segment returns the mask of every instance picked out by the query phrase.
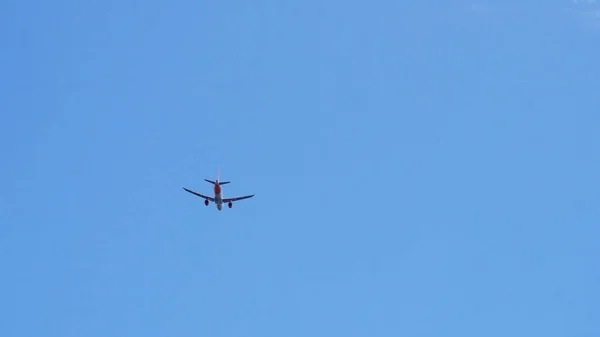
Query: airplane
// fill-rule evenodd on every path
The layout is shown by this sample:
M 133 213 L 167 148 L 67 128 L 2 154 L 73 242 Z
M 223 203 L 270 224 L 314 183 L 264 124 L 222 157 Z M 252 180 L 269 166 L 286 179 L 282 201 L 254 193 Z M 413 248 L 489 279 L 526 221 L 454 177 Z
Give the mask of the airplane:
M 244 200 L 242 199 L 253 198 L 254 194 L 240 197 L 230 198 L 223 198 L 222 189 L 221 185 L 229 184 L 231 181 L 219 181 L 219 172 L 217 175 L 217 179 L 214 181 L 207 179 L 203 179 L 206 181 L 214 185 L 214 197 L 207 196 L 188 189 L 183 187 L 184 190 L 197 196 L 205 199 L 204 204 L 209 207 L 209 201 L 214 202 L 217 208 L 220 212 L 223 208 L 223 204 L 227 203 L 229 208 L 233 208 L 233 201 Z

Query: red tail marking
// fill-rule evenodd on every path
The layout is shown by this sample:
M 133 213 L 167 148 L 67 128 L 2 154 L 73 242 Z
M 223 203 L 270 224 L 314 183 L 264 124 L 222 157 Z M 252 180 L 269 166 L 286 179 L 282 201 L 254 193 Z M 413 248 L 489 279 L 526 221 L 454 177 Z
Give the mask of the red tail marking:
M 214 193 L 216 194 L 220 194 L 222 190 L 221 186 L 217 183 L 218 184 L 215 184 L 214 189 Z M 217 178 L 217 182 L 220 180 L 220 168 L 218 169 Z

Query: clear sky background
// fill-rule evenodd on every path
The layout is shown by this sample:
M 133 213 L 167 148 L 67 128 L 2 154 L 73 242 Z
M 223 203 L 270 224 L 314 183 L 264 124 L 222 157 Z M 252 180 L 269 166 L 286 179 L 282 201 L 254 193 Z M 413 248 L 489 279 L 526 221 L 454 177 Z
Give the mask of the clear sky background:
M 286 1 L 46 1 L 8 0 L 0 3 L 0 149 L 2 153 L 0 207 L 0 337 L 220 336 L 495 336 L 596 337 L 600 335 L 599 192 L 600 155 L 600 5 L 562 1 L 512 2 Z M 181 187 L 209 194 L 212 186 L 201 179 L 214 178 L 220 167 L 222 179 L 233 181 L 224 187 L 224 196 L 257 195 L 219 212 Z

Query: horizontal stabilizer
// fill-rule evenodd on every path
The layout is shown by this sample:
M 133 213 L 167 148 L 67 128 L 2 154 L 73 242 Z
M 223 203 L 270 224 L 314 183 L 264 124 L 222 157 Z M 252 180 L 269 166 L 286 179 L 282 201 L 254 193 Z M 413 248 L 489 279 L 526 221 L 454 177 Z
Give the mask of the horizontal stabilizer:
M 214 185 L 216 184 L 216 182 L 211 180 L 205 179 L 204 180 Z M 223 182 L 219 182 L 219 185 L 229 184 L 230 182 L 231 181 L 227 181 Z

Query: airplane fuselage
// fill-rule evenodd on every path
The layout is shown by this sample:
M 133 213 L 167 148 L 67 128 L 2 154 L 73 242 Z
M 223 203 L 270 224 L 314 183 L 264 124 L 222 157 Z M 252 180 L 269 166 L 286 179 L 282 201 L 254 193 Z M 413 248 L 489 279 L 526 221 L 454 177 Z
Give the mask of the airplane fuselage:
M 220 211 L 223 209 L 223 199 L 222 190 L 221 186 L 217 183 L 214 187 L 214 201 L 217 209 Z
M 216 207 L 220 212 L 223 208 L 222 194 L 215 194 L 215 203 Z

